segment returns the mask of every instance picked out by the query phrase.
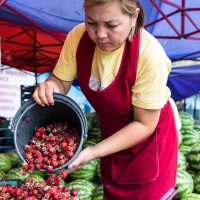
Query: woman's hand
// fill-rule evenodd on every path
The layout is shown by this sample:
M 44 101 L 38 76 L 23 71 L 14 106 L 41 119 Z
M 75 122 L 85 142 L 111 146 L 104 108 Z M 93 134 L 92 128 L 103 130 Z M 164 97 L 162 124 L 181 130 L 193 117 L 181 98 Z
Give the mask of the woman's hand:
M 60 79 L 53 75 L 52 75 L 44 82 L 39 84 L 36 88 L 32 96 L 33 98 L 36 102 L 37 103 L 42 106 L 49 105 L 54 105 L 53 93 L 56 93 L 67 94 L 72 84 L 72 81 L 64 81 Z
M 80 152 L 80 153 L 76 159 L 69 165 L 67 170 L 68 172 L 69 173 L 70 173 L 81 168 L 86 164 L 90 162 L 92 160 L 97 158 L 94 155 L 93 151 L 93 147 L 88 147 L 86 148 Z
M 59 90 L 55 88 L 55 83 L 51 82 L 53 81 L 48 80 L 38 85 L 35 90 L 33 94 L 33 98 L 36 102 L 37 103 L 42 106 L 48 105 L 52 105 L 54 104 L 53 93 L 55 92 L 59 93 Z

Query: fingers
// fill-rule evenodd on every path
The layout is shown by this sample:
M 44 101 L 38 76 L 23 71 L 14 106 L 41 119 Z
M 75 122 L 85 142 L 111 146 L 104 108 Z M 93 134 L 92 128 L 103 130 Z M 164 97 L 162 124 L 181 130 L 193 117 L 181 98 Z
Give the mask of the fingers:
M 40 89 L 36 88 L 32 96 L 36 103 L 42 106 L 45 106 L 45 104 L 43 104 L 43 103 L 38 96 L 38 90 Z
M 33 98 L 36 102 L 37 103 L 42 106 L 49 105 L 54 105 L 53 92 L 53 87 L 49 86 L 48 83 L 42 83 L 38 86 L 37 86 L 32 96 Z
M 67 170 L 69 174 L 70 173 L 76 170 L 80 169 L 86 164 L 85 161 L 81 161 L 81 159 L 82 158 L 78 157 L 68 166 Z
M 72 173 L 72 172 L 82 168 L 84 165 L 84 164 L 77 165 L 73 163 L 72 163 L 68 166 L 67 171 L 68 173 Z
M 80 153 L 76 159 L 69 165 L 67 170 L 68 172 L 69 173 L 70 173 L 81 168 L 93 159 L 95 158 L 91 157 L 92 154 L 91 153 L 92 147 L 88 147 L 86 148 L 80 152 Z
M 70 173 L 83 167 L 86 163 L 86 162 L 82 156 L 81 157 L 82 151 L 77 158 L 69 165 L 67 169 L 68 173 Z

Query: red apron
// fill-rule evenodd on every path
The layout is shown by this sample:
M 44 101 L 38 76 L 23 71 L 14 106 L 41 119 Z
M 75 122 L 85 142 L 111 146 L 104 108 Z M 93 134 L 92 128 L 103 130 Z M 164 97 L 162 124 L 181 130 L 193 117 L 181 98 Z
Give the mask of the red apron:
M 177 151 L 178 147 L 177 134 L 173 111 L 169 102 L 168 101 L 161 111 L 159 122 L 154 132 L 146 139 L 135 146 L 126 150 L 118 152 L 108 156 L 101 158 L 101 169 L 102 179 L 104 186 L 104 194 L 106 200 L 159 200 L 175 185 L 177 165 Z M 78 80 L 82 91 L 97 113 L 99 117 L 102 134 L 102 140 L 108 137 L 131 122 L 133 121 L 133 107 L 131 103 L 131 89 L 135 82 L 140 40 L 140 35 L 136 35 L 132 43 L 126 42 L 121 64 L 117 75 L 114 81 L 105 89 L 101 91 L 94 91 L 89 88 L 89 80 L 91 75 L 92 63 L 95 48 L 95 44 L 90 39 L 87 33 L 85 32 L 79 44 L 77 51 Z

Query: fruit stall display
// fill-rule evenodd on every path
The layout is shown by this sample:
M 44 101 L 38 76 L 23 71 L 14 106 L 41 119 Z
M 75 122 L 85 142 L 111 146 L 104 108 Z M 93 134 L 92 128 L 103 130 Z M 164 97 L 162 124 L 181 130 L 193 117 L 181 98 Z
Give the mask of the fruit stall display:
M 0 198 L 7 200 L 8 199 L 23 199 L 27 200 L 36 199 L 44 199 L 79 200 L 103 200 L 103 188 L 101 180 L 99 159 L 93 160 L 80 169 L 72 173 L 63 176 L 62 173 L 66 170 L 55 171 L 49 170 L 43 171 L 39 171 L 41 166 L 37 165 L 37 169 L 32 167 L 31 164 L 32 161 L 29 156 L 30 156 L 28 151 L 26 152 L 27 160 L 29 164 L 22 162 L 17 153 L 15 149 L 5 153 L 0 153 Z M 83 144 L 83 148 L 93 145 L 100 141 L 100 132 L 98 119 L 95 113 L 87 114 L 86 116 L 88 124 L 88 137 Z M 14 180 L 18 182 L 15 186 L 9 183 Z M 40 137 L 38 132 L 36 130 L 35 136 Z M 42 168 L 45 166 L 43 162 L 41 162 Z M 53 167 L 55 168 L 57 167 L 54 162 Z M 39 161 L 40 156 L 36 158 Z M 30 146 L 29 144 L 25 149 Z M 53 187 L 53 190 L 49 189 Z
M 179 200 L 200 200 L 200 154 L 199 156 L 200 148 L 200 125 L 195 124 L 192 116 L 185 112 L 179 112 L 179 116 L 182 124 L 182 127 L 178 135 L 179 147 L 178 156 L 177 177 L 176 184 L 179 189 L 177 195 L 172 199 Z M 73 199 L 78 200 L 78 199 L 85 200 L 103 200 L 103 186 L 101 181 L 100 166 L 99 159 L 91 161 L 80 169 L 69 174 L 67 177 L 60 180 L 59 187 L 57 186 L 59 193 L 67 195 L 64 191 L 67 190 L 69 195 L 71 190 L 73 194 L 70 198 L 63 198 L 63 200 Z M 25 184 L 28 181 L 32 180 L 35 182 L 42 182 L 42 184 L 48 185 L 50 177 L 56 174 L 56 172 L 46 172 L 35 170 L 26 173 L 22 173 L 22 168 L 23 164 L 16 151 L 14 149 L 6 153 L 0 153 L 0 176 L 1 184 L 9 181 L 10 180 L 18 180 Z M 100 133 L 99 122 L 97 117 L 95 113 L 85 114 L 87 119 L 88 127 L 88 135 L 87 139 L 83 142 L 83 148 L 94 145 L 100 141 Z M 2 189 L 0 185 L 0 194 Z M 73 195 L 77 195 L 75 194 L 78 193 L 77 197 Z M 11 190 L 10 188 L 7 190 Z
M 172 199 L 183 200 L 200 200 L 200 154 L 199 156 L 200 148 L 200 125 L 194 123 L 194 118 L 189 114 L 185 112 L 179 112 L 179 116 L 182 124 L 181 130 L 179 132 L 178 137 L 179 141 L 178 156 L 178 163 L 177 176 L 176 185 L 179 187 L 177 195 Z

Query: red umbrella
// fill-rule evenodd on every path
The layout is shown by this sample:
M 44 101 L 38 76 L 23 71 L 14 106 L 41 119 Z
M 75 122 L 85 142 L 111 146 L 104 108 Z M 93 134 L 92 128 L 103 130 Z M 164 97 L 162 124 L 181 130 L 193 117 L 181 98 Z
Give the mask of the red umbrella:
M 49 32 L 49 35 L 41 31 L 35 30 L 31 26 L 31 28 L 14 24 L 6 22 L 0 26 L 1 45 L 2 53 L 2 64 L 5 65 L 17 68 L 17 69 L 24 70 L 36 73 L 51 72 L 57 61 L 59 56 L 59 54 L 62 48 L 63 42 L 66 36 L 66 34 L 61 33 Z M 53 35 L 54 37 L 50 36 Z

